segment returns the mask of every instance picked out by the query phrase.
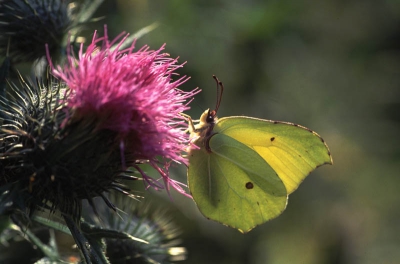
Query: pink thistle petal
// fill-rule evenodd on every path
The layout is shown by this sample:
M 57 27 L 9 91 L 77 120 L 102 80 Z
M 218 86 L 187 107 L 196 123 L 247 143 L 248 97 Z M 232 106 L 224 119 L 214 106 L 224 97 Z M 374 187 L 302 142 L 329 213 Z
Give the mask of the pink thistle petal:
M 164 184 L 169 195 L 170 186 L 171 186 L 180 193 L 190 198 L 192 198 L 192 196 L 186 193 L 186 191 L 180 186 L 188 187 L 184 184 L 174 180 L 169 177 L 168 172 L 169 163 L 165 165 L 164 164 L 165 171 L 160 168 L 156 163 L 152 162 L 149 163 L 160 173 L 164 182 Z

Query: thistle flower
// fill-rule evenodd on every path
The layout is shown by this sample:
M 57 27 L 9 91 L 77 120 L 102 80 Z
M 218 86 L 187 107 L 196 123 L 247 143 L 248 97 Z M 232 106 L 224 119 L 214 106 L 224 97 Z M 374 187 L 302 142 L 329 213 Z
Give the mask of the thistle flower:
M 187 126 L 181 113 L 188 109 L 188 102 L 198 91 L 185 92 L 176 88 L 189 79 L 184 76 L 172 81 L 175 70 L 183 66 L 177 63 L 177 59 L 170 58 L 168 54 L 162 52 L 164 46 L 154 51 L 145 46 L 134 53 L 134 46 L 124 50 L 119 50 L 127 36 L 120 41 L 116 48 L 111 47 L 122 37 L 122 34 L 113 41 L 109 41 L 106 32 L 104 37 L 98 37 L 95 32 L 92 42 L 85 51 L 82 45 L 77 59 L 69 49 L 67 64 L 53 69 L 53 75 L 63 80 L 70 89 L 71 93 L 66 102 L 67 106 L 72 112 L 68 119 L 69 124 L 87 123 L 90 119 L 95 125 L 95 133 L 107 131 L 113 135 L 114 140 L 118 141 L 123 168 L 134 167 L 140 172 L 147 184 L 157 189 L 164 188 L 160 183 L 146 175 L 136 164 L 149 163 L 159 172 L 168 191 L 171 186 L 180 192 L 186 194 L 178 182 L 171 179 L 168 174 L 168 167 L 171 161 L 186 164 L 186 160 L 182 155 L 189 142 L 188 136 L 185 132 Z M 97 46 L 102 41 L 102 47 Z
M 68 1 L 64 0 L 0 0 L 0 54 L 6 54 L 7 47 L 10 46 L 9 55 L 13 58 L 14 62 L 27 61 L 32 61 L 45 56 L 45 44 L 47 43 L 52 54 L 60 48 L 62 41 L 71 23 L 70 14 L 68 7 Z
M 121 179 L 138 179 L 126 173 L 128 167 L 134 167 L 141 173 L 146 183 L 155 188 L 164 188 L 164 185 L 146 175 L 137 165 L 141 163 L 149 163 L 159 172 L 167 189 L 171 186 L 180 192 L 187 195 L 181 185 L 169 177 L 168 168 L 171 162 L 187 163 L 182 154 L 190 140 L 185 132 L 186 124 L 180 113 L 188 109 L 188 102 L 198 90 L 184 92 L 176 88 L 188 79 L 184 76 L 173 81 L 172 76 L 175 70 L 181 67 L 175 59 L 171 59 L 165 54 L 160 53 L 162 49 L 150 51 L 147 47 L 133 53 L 133 47 L 126 50 L 112 49 L 107 37 L 97 38 L 96 33 L 85 54 L 82 46 L 77 59 L 70 53 L 66 65 L 53 69 L 53 74 L 64 82 L 55 81 L 51 78 L 44 83 L 31 84 L 20 78 L 20 85 L 9 83 L 4 96 L 0 96 L 0 169 L 0 211 L 4 212 L 11 203 L 20 205 L 19 210 L 27 209 L 30 213 L 39 208 L 44 208 L 54 212 L 58 210 L 65 216 L 72 217 L 76 222 L 80 217 L 82 200 L 87 199 L 94 207 L 93 198 L 100 196 L 108 206 L 115 210 L 114 206 L 103 193 L 113 189 L 131 196 Z M 102 41 L 102 49 L 95 45 Z

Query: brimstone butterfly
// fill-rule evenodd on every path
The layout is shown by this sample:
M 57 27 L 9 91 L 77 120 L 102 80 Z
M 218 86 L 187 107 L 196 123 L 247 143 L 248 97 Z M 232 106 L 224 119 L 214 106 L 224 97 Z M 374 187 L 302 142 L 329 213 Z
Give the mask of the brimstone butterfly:
M 328 147 L 324 141 L 316 132 L 294 123 L 266 120 L 242 116 L 234 116 L 217 119 L 216 114 L 222 97 L 223 85 L 217 78 L 213 76 L 220 88 L 215 110 L 207 110 L 203 113 L 198 121 L 192 121 L 189 117 L 189 129 L 191 141 L 197 146 L 191 146 L 188 152 L 189 159 L 188 176 L 189 188 L 193 198 L 202 214 L 206 217 L 246 233 L 256 226 L 278 216 L 285 210 L 288 199 L 288 195 L 295 191 L 306 176 L 319 166 L 326 164 L 332 164 L 332 158 Z M 195 126 L 193 122 L 198 122 Z

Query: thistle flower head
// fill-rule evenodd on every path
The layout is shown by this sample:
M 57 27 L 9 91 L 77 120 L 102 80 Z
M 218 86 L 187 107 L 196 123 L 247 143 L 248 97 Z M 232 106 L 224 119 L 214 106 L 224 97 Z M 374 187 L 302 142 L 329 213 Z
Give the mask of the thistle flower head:
M 45 44 L 47 43 L 52 54 L 59 48 L 63 38 L 71 23 L 68 6 L 69 1 L 61 0 L 0 0 L 0 54 L 5 54 L 9 45 L 9 55 L 16 61 L 32 61 L 45 55 Z
M 132 199 L 127 200 L 125 195 L 111 194 L 110 198 L 122 212 L 119 215 L 111 211 L 101 204 L 98 205 L 99 211 L 99 217 L 95 217 L 87 213 L 91 210 L 85 210 L 85 218 L 97 225 L 101 225 L 105 229 L 117 232 L 122 232 L 136 239 L 124 238 L 126 239 L 105 237 L 106 251 L 106 255 L 111 263 L 172 263 L 186 259 L 186 248 L 177 246 L 181 241 L 178 237 L 182 231 L 176 226 L 168 212 L 159 208 L 154 208 L 146 201 L 138 202 Z M 143 243 L 135 239 L 145 240 L 148 243 Z
M 152 215 L 145 211 L 134 210 L 134 212 L 113 223 L 112 229 L 126 232 L 134 237 L 148 241 L 148 244 L 138 242 L 134 240 L 120 239 L 106 239 L 106 254 L 112 263 L 172 263 L 172 261 L 179 261 L 185 259 L 186 251 L 185 247 L 175 247 L 180 241 L 176 239 L 179 234 L 179 231 L 170 220 L 169 217 L 160 211 L 156 211 Z M 114 214 L 114 218 L 119 217 Z
M 93 205 L 93 198 L 100 196 L 110 208 L 117 209 L 103 193 L 113 189 L 129 195 L 128 188 L 119 181 L 123 179 L 138 179 L 126 173 L 128 167 L 136 168 L 150 186 L 169 190 L 170 186 L 187 195 L 179 183 L 169 178 L 168 169 L 170 162 L 187 162 L 181 153 L 185 150 L 189 141 L 185 121 L 180 113 L 188 109 L 188 102 L 197 91 L 184 92 L 176 88 L 188 79 L 184 77 L 173 80 L 172 76 L 177 68 L 182 67 L 176 61 L 161 53 L 161 49 L 154 52 L 145 47 L 133 53 L 133 47 L 126 50 L 112 49 L 112 43 L 105 37 L 97 38 L 96 33 L 85 53 L 82 46 L 77 59 L 69 52 L 67 63 L 52 70 L 53 75 L 62 80 L 55 81 L 52 77 L 45 82 L 29 83 L 20 77 L 20 84 L 9 83 L 4 94 L 0 96 L 0 175 L 0 190 L 4 195 L 0 199 L 0 205 L 19 197 L 26 208 L 32 211 L 38 208 L 44 208 L 53 211 L 60 210 L 62 214 L 78 220 L 81 212 L 82 200 L 86 199 Z M 164 181 L 164 185 L 148 176 L 137 166 L 142 163 L 149 163 L 158 171 Z M 103 47 L 96 47 L 99 42 L 103 43 Z
M 64 81 L 69 88 L 71 93 L 66 102 L 67 106 L 71 111 L 71 115 L 67 119 L 70 124 L 77 122 L 84 123 L 90 120 L 95 124 L 95 131 L 109 131 L 118 142 L 124 169 L 128 167 L 136 167 L 142 174 L 147 183 L 156 188 L 164 188 L 159 183 L 148 176 L 135 165 L 148 161 L 161 175 L 168 190 L 170 185 L 180 192 L 185 193 L 178 182 L 171 179 L 168 174 L 169 161 L 186 163 L 186 159 L 181 156 L 189 141 L 185 130 L 187 126 L 181 113 L 188 109 L 188 102 L 198 91 L 185 92 L 177 88 L 189 78 L 183 77 L 172 80 L 176 70 L 183 65 L 177 63 L 177 59 L 170 58 L 168 54 L 162 52 L 164 46 L 157 50 L 150 50 L 147 46 L 135 51 L 133 45 L 129 48 L 124 50 L 119 50 L 126 37 L 122 39 L 116 47 L 111 47 L 123 35 L 110 42 L 106 33 L 104 37 L 98 37 L 95 33 L 92 42 L 85 50 L 82 45 L 77 58 L 69 49 L 67 64 L 53 69 L 53 75 Z

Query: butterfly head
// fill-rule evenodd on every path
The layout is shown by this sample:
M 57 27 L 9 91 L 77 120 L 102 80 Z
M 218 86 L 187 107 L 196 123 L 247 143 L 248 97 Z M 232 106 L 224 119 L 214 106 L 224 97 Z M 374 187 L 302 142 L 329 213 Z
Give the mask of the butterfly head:
M 205 124 L 215 124 L 217 120 L 217 112 L 220 105 L 223 91 L 223 85 L 214 74 L 213 77 L 216 82 L 217 86 L 217 99 L 216 106 L 214 110 L 206 109 L 208 110 L 204 111 L 200 118 L 200 123 Z
M 206 109 L 202 114 L 200 118 L 200 124 L 206 125 L 213 124 L 215 123 L 217 119 L 216 112 L 215 110 Z
M 199 122 L 197 125 L 195 125 L 193 130 L 196 134 L 196 136 L 202 136 L 198 133 L 203 133 L 203 131 L 207 131 L 206 135 L 207 134 L 211 132 L 212 130 L 217 121 L 217 112 L 220 105 L 221 100 L 222 96 L 223 88 L 222 82 L 219 81 L 215 75 L 212 76 L 215 80 L 217 84 L 217 100 L 215 109 L 213 110 L 208 109 L 204 111 L 200 117 Z

